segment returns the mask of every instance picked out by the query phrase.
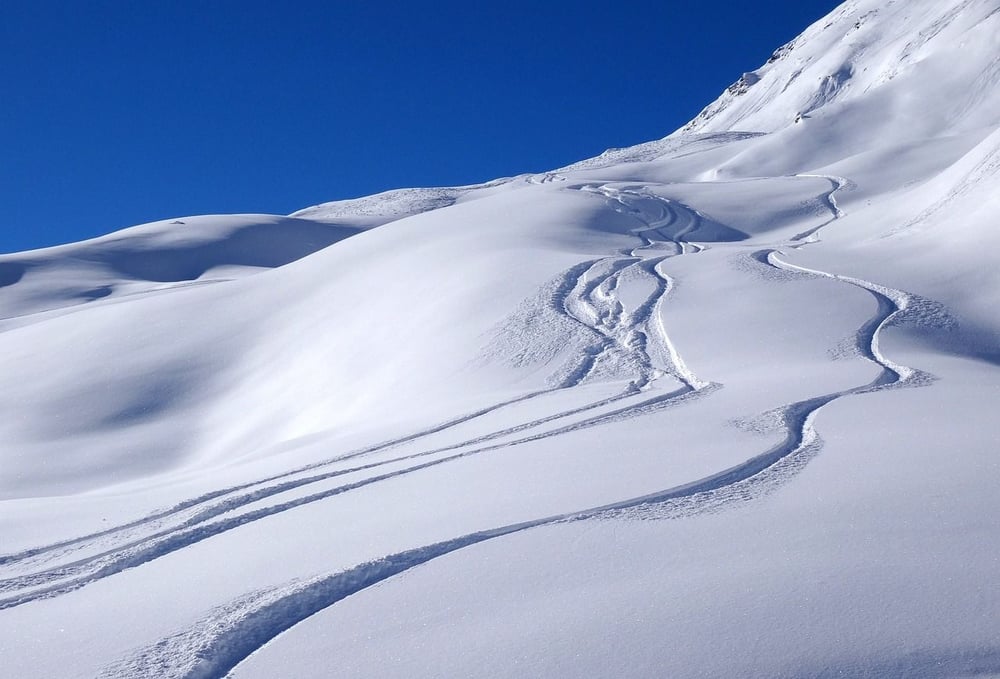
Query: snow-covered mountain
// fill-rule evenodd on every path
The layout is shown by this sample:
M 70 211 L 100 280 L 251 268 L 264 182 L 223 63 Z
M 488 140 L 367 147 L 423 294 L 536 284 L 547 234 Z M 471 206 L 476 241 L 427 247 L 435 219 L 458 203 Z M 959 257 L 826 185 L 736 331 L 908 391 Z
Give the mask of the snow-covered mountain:
M 308 208 L 287 217 L 252 215 L 194 217 L 139 226 L 82 243 L 0 257 L 0 668 L 10 677 L 935 677 L 1000 676 L 1000 426 L 994 413 L 1000 385 L 1000 0 L 851 0 L 743 76 L 690 124 L 661 140 L 621 149 L 558 170 L 465 187 L 403 190 Z

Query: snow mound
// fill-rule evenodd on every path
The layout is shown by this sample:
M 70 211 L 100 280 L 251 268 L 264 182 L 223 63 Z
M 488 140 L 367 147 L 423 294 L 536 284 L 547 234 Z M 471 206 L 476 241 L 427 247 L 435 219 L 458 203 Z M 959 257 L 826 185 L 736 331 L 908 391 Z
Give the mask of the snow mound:
M 267 215 L 222 215 L 186 217 L 136 226 L 84 242 L 9 255 L 0 255 L 0 319 L 26 315 L 97 300 L 164 289 L 166 284 L 221 281 L 240 277 L 265 269 L 279 267 L 322 249 L 360 231 L 357 227 Z

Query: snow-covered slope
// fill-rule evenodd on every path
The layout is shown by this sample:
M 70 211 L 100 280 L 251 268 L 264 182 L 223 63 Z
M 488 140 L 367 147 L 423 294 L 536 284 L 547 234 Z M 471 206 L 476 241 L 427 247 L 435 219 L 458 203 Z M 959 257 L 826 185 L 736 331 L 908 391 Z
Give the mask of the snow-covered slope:
M 87 242 L 0 258 L 0 668 L 16 677 L 720 677 L 1000 677 L 999 525 L 1000 427 L 992 413 L 1000 391 L 1000 0 L 866 0 L 846 3 L 743 78 L 689 125 L 664 139 L 606 153 L 559 170 L 467 187 L 401 190 L 308 208 L 290 216 L 195 217 L 141 226 Z

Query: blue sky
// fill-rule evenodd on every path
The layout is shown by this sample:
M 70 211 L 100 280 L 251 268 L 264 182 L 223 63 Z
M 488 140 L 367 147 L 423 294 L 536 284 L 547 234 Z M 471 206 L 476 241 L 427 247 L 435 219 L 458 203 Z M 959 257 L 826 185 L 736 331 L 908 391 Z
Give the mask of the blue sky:
M 627 2 L 531 2 L 477 3 L 189 1 L 9 1 L 0 19 L 0 253 L 77 240 L 156 219 L 202 213 L 263 212 L 283 214 L 315 203 L 405 186 L 462 184 L 559 166 L 605 150 L 664 136 L 687 121 L 744 71 L 758 67 L 773 50 L 839 4 L 834 0 L 758 0 L 753 3 L 647 1 Z

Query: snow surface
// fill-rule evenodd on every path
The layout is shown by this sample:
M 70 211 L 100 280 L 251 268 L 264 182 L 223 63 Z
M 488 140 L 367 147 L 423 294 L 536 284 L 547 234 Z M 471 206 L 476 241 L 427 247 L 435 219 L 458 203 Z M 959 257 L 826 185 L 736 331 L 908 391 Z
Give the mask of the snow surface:
M 857 0 L 846 3 L 740 79 L 688 126 L 667 137 L 551 171 L 466 187 L 400 190 L 308 208 L 288 217 L 257 215 L 193 217 L 139 226 L 93 240 L 0 258 L 0 668 L 10 677 L 833 677 L 1000 677 L 1000 424 L 995 416 L 1000 385 L 1000 0 Z

